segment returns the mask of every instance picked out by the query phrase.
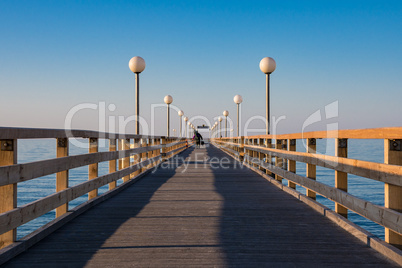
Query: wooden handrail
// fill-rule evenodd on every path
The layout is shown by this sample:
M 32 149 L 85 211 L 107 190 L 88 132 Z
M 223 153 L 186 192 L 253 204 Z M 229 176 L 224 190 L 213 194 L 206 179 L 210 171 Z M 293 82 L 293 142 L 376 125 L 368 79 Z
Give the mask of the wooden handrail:
M 18 128 L 8 128 L 0 127 L 0 139 L 1 143 L 0 160 L 0 249 L 16 241 L 16 228 L 56 208 L 56 217 L 60 217 L 68 211 L 68 202 L 88 193 L 88 199 L 97 198 L 99 187 L 109 184 L 109 191 L 117 187 L 116 181 L 122 178 L 124 183 L 173 156 L 186 149 L 186 138 L 108 133 L 80 130 L 40 129 Z M 50 138 L 57 140 L 57 158 L 18 164 L 16 155 L 18 139 L 47 139 Z M 52 174 L 56 174 L 56 187 L 58 192 L 17 208 L 17 184 L 26 181 Z M 88 181 L 68 188 L 68 170 L 84 166 L 89 166 Z M 68 156 L 69 138 L 84 138 L 89 139 L 88 148 L 89 153 L 72 156 Z M 109 161 L 109 174 L 98 177 L 98 163 Z M 99 139 L 109 140 L 109 152 L 98 152 Z M 134 155 L 134 163 L 130 163 L 130 158 Z M 117 160 L 119 164 L 119 170 L 116 169 Z M 134 139 L 134 144 L 129 143 Z M 161 150 L 165 152 L 161 155 Z
M 261 135 L 242 137 L 218 138 L 212 140 L 212 142 L 250 167 L 259 172 L 263 171 L 269 175 L 273 174 L 276 182 L 282 185 L 282 178 L 287 179 L 289 187 L 295 189 L 297 184 L 306 188 L 306 196 L 314 199 L 317 193 L 335 202 L 335 211 L 346 218 L 348 209 L 352 210 L 366 218 L 385 227 L 385 241 L 398 247 L 402 248 L 402 147 L 402 127 L 393 127 L 391 128 L 357 129 L 353 130 L 320 131 L 278 135 Z M 347 174 L 352 174 L 385 183 L 384 192 L 384 206 L 379 206 L 354 196 L 347 193 Z M 384 163 L 378 163 L 347 158 L 347 139 L 384 139 Z M 335 170 L 335 188 L 316 181 L 316 165 Z M 324 155 L 315 152 L 316 144 L 316 139 L 335 139 L 335 156 Z M 305 139 L 308 146 L 308 152 L 295 152 L 296 140 Z M 306 163 L 306 177 L 295 174 L 296 162 Z M 276 158 L 275 165 L 271 164 L 272 158 Z M 285 161 L 288 170 L 281 164 Z M 276 140 L 274 145 L 272 139 Z
M 387 128 L 380 128 L 360 129 L 342 130 L 322 131 L 318 131 L 299 133 L 286 134 L 268 135 L 261 135 L 247 136 L 248 139 L 278 139 L 282 140 L 287 139 L 306 139 L 310 138 L 323 139 L 337 138 L 342 139 L 348 138 L 346 139 L 402 139 L 402 127 L 391 127 Z M 238 139 L 242 137 L 229 137 L 227 138 L 220 138 L 221 140 L 225 140 Z
M 326 155 L 286 151 L 282 150 L 249 145 L 244 145 L 244 148 L 266 154 L 270 153 L 273 156 L 284 158 L 291 160 L 315 165 L 351 174 L 375 180 L 395 185 L 402 186 L 402 166 L 384 164 L 347 158 L 338 157 Z
M 277 174 L 301 186 L 303 186 L 333 201 L 337 202 L 372 221 L 389 228 L 401 234 L 402 234 L 402 226 L 400 222 L 402 219 L 402 213 L 377 205 L 373 203 L 354 196 L 346 192 L 297 174 L 282 169 L 264 162 L 257 158 L 252 158 L 245 156 L 253 163 L 257 163 L 263 167 L 268 169 Z
M 38 161 L 27 163 L 8 166 L 0 166 L 0 186 L 21 182 L 67 170 L 89 165 L 94 163 L 98 163 L 127 157 L 131 155 L 150 151 L 160 149 L 161 145 L 156 146 L 142 147 L 121 151 L 103 152 L 83 154 L 82 155 L 68 156 L 64 157 Z
M 153 162 L 162 159 L 158 156 L 121 170 L 95 178 L 71 187 L 20 207 L 4 213 L 0 214 L 0 234 L 9 231 L 38 217 L 54 209 L 63 204 L 71 201 L 87 193 L 111 182 L 119 179 Z

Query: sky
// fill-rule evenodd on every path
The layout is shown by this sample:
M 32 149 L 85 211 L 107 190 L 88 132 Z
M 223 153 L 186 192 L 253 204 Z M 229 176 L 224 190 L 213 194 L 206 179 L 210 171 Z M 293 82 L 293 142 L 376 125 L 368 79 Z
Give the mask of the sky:
M 166 135 L 166 106 L 163 102 L 164 96 L 170 94 L 173 98 L 171 110 L 171 129 L 179 129 L 179 118 L 176 112 L 181 109 L 196 125 L 214 123 L 224 110 L 229 110 L 229 128 L 236 129 L 236 106 L 232 99 L 237 93 L 243 96 L 241 107 L 241 134 L 265 134 L 265 75 L 259 69 L 259 61 L 265 57 L 273 57 L 278 67 L 271 75 L 270 84 L 272 125 L 277 133 L 293 133 L 312 130 L 368 128 L 402 126 L 402 1 L 312 1 L 123 1 L 35 1 L 1 0 L 0 5 L 0 127 L 66 128 L 134 133 L 134 75 L 127 66 L 133 56 L 141 56 L 146 61 L 146 68 L 140 75 L 140 113 L 147 125 L 141 130 L 145 134 Z

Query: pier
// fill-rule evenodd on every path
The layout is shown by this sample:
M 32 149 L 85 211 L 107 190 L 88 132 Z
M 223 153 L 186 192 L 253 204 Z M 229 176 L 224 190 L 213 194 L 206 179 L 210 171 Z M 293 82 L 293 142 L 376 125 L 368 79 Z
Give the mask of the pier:
M 0 128 L 1 151 L 0 158 L 0 263 L 7 267 L 54 267 L 60 265 L 68 267 L 272 267 L 316 266 L 335 267 L 396 267 L 402 264 L 401 244 L 402 225 L 401 202 L 402 173 L 401 128 L 391 128 L 300 133 L 295 134 L 216 138 L 200 148 L 196 148 L 191 141 L 184 138 L 116 134 L 91 131 L 75 131 L 36 129 Z M 57 158 L 22 164 L 16 162 L 18 140 L 53 138 L 57 146 Z M 54 194 L 20 207 L 16 203 L 18 183 L 55 173 L 57 177 Z M 347 193 L 348 173 L 384 182 L 385 206 L 380 206 Z M 348 158 L 348 139 L 384 139 L 384 163 L 376 163 Z M 56 210 L 56 219 L 22 239 L 16 240 L 16 228 L 52 210 Z M 385 227 L 385 242 L 347 219 L 349 209 Z M 75 137 L 88 139 L 88 154 L 69 156 L 69 140 Z M 88 165 L 88 181 L 70 187 L 68 170 Z M 316 180 L 316 166 L 335 170 L 335 187 L 328 186 Z M 335 139 L 335 156 L 322 155 L 315 152 L 317 139 Z M 316 201 L 317 194 L 323 196 L 336 203 L 334 212 Z M 88 201 L 73 209 L 69 209 L 68 202 L 88 193 Z M 109 174 L 98 177 L 98 163 L 109 161 Z M 296 174 L 296 162 L 306 164 L 306 176 Z M 109 152 L 98 152 L 99 140 L 106 140 L 109 145 Z M 308 152 L 296 152 L 296 142 L 306 141 Z M 98 195 L 97 188 L 109 184 L 109 191 Z M 305 195 L 296 190 L 296 185 L 306 188 Z

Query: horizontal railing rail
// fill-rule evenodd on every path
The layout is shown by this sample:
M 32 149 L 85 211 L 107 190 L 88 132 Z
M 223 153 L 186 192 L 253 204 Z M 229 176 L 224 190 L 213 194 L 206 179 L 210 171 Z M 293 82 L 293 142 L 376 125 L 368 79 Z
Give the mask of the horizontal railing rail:
M 287 179 L 289 188 L 296 189 L 296 185 L 306 188 L 306 196 L 314 200 L 317 194 L 335 202 L 335 212 L 347 218 L 349 209 L 362 216 L 385 227 L 385 241 L 399 248 L 402 246 L 402 126 L 393 128 L 364 129 L 352 130 L 324 131 L 277 135 L 262 135 L 243 137 L 217 138 L 213 139 L 214 144 L 255 170 L 259 172 L 263 172 L 282 184 L 282 179 Z M 378 205 L 348 193 L 348 174 L 359 176 L 384 183 L 384 206 Z M 348 158 L 348 139 L 384 139 L 384 163 L 379 163 Z M 327 168 L 335 171 L 335 187 L 316 181 L 316 166 Z M 335 139 L 335 156 L 316 153 L 316 139 Z M 306 176 L 296 174 L 296 163 L 306 163 Z M 306 147 L 306 152 L 296 152 L 296 140 L 303 140 Z
M 171 157 L 183 151 L 192 143 L 190 139 L 172 137 L 105 133 L 93 131 L 45 129 L 6 128 L 0 127 L 0 134 L 0 249 L 16 241 L 16 228 L 51 211 L 56 209 L 56 219 L 68 212 L 68 203 L 87 194 L 89 200 L 96 198 L 100 187 L 109 185 L 107 193 L 117 187 L 117 181 L 123 178 L 123 183 L 127 182 Z M 48 139 L 53 138 L 56 144 L 56 158 L 25 163 L 17 163 L 18 139 Z M 56 173 L 56 192 L 27 204 L 17 207 L 18 185 L 19 183 L 35 179 Z M 88 166 L 88 180 L 73 186 L 69 186 L 69 170 L 85 166 Z M 70 156 L 69 151 L 70 141 L 74 139 L 88 139 L 87 147 L 88 153 Z M 109 162 L 109 173 L 98 177 L 98 163 Z M 100 139 L 108 140 L 109 151 L 98 152 Z

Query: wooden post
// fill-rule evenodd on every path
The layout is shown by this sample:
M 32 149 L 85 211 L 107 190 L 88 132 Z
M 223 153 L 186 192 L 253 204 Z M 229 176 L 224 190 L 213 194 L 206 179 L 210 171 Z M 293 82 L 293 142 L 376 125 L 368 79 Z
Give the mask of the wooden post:
M 316 166 L 311 164 L 307 164 L 306 171 L 306 176 L 314 180 L 316 179 Z M 307 139 L 307 153 L 316 153 L 316 139 L 314 138 L 309 138 L 311 139 Z M 307 188 L 306 189 L 306 196 L 307 196 L 315 200 L 316 198 L 316 193 Z
M 248 149 L 247 148 L 246 153 L 248 156 L 248 164 L 251 165 L 252 165 L 252 163 L 251 158 L 253 157 L 252 152 L 252 151 Z M 248 145 L 252 145 L 252 139 L 246 139 L 246 144 Z
M 347 173 L 335 170 L 335 186 L 336 188 L 341 190 L 347 192 L 348 188 L 348 184 Z M 335 139 L 335 156 L 340 157 L 344 157 L 346 158 L 348 154 L 347 145 L 347 139 Z M 338 203 L 335 203 L 335 212 L 336 212 L 346 218 L 348 217 L 348 212 L 347 208 L 343 206 Z
M 390 140 L 386 139 L 384 142 L 384 160 L 385 164 L 398 165 L 402 165 L 402 140 Z M 384 191 L 385 207 L 395 210 L 402 213 L 402 187 L 386 183 L 385 184 Z M 385 227 L 385 241 L 401 249 L 402 249 L 402 236 L 399 234 Z
M 139 148 L 141 145 L 141 139 L 137 138 L 135 138 L 134 141 L 134 146 L 132 147 L 136 148 Z M 140 154 L 135 154 L 133 158 L 134 158 L 134 162 L 133 163 L 134 165 L 139 163 L 140 161 Z M 138 170 L 134 172 L 132 177 L 134 177 L 138 175 L 139 173 L 140 175 L 140 169 L 138 169 Z
M 166 145 L 167 141 L 166 137 L 161 137 L 161 144 L 162 146 L 161 151 L 162 157 L 162 161 L 166 161 L 167 157 L 166 156 L 167 150 Z
M 253 158 L 256 159 L 258 159 L 258 152 L 256 151 L 252 151 Z M 258 145 L 258 139 L 253 139 L 252 141 L 254 146 Z M 255 163 L 255 160 L 252 162 L 254 162 L 253 166 L 256 167 L 258 167 L 258 164 Z
M 119 160 L 119 169 L 121 170 L 129 167 L 130 165 L 130 155 Z M 119 145 L 120 150 L 129 150 L 130 148 L 130 139 L 119 139 L 120 144 Z M 130 179 L 130 175 L 128 175 L 123 177 L 123 183 L 128 181 Z
M 154 155 L 152 156 L 156 157 L 160 155 L 160 149 L 156 149 L 158 150 L 154 150 Z M 154 141 L 154 145 L 156 146 L 160 144 L 160 139 L 155 139 Z M 153 164 L 153 166 L 156 166 L 158 163 L 156 160 Z
M 116 160 L 110 160 L 109 163 L 109 173 L 113 173 L 116 172 Z M 109 151 L 116 151 L 116 139 L 110 139 L 109 142 Z M 117 181 L 112 181 L 114 182 L 109 183 L 109 190 L 115 189 L 117 185 Z
M 288 151 L 296 151 L 296 139 L 288 139 Z M 296 161 L 292 160 L 288 160 L 288 171 L 295 173 L 296 173 Z M 288 186 L 291 188 L 296 189 L 296 184 L 288 180 Z
M 65 157 L 69 155 L 69 143 L 68 138 L 57 138 L 56 143 L 56 154 L 57 158 L 61 157 Z M 56 175 L 56 192 L 58 192 L 64 190 L 68 188 L 68 175 L 69 171 L 65 169 L 65 171 L 58 172 Z M 64 214 L 67 213 L 68 209 L 68 203 L 66 203 L 56 208 L 56 217 L 59 217 Z
M 147 160 L 147 152 L 145 152 L 141 154 L 141 162 L 142 162 L 146 160 Z M 145 138 L 143 138 L 142 141 L 142 147 L 147 147 L 148 145 L 148 140 Z M 143 171 L 147 170 L 147 166 L 142 165 L 144 166 L 141 168 L 141 172 L 145 172 Z
M 269 138 L 265 139 L 265 146 L 268 148 L 272 148 L 272 139 L 267 139 Z M 266 159 L 266 163 L 272 164 L 272 160 L 271 153 L 265 155 Z M 266 174 L 270 175 L 271 176 L 272 176 L 272 172 L 267 169 L 266 170 Z
M 275 157 L 275 166 L 278 167 L 282 168 L 283 167 L 282 158 L 278 157 Z M 282 140 L 280 140 L 276 139 L 276 144 L 275 149 L 282 149 Z M 276 174 L 275 173 L 275 178 L 278 182 L 279 180 L 281 183 L 283 178 Z
M 287 170 L 287 159 L 283 158 L 282 159 L 282 169 Z M 282 150 L 287 150 L 287 139 L 283 139 L 285 140 L 282 140 Z
M 93 163 L 95 164 L 90 164 L 88 168 L 88 179 L 90 180 L 98 177 L 98 163 Z M 98 151 L 98 138 L 90 138 L 89 141 L 89 153 L 97 153 Z M 97 189 L 90 191 L 88 194 L 88 198 L 89 200 L 94 198 L 97 197 L 98 193 L 98 189 Z
M 8 184 L 10 185 L 0 186 L 0 213 L 6 212 L 16 208 L 17 204 L 17 184 Z M 0 154 L 0 166 L 6 166 L 10 165 L 17 164 L 17 139 L 12 139 L 10 140 L 0 140 L 1 145 Z M 16 229 L 14 229 L 0 235 L 0 249 L 13 243 L 16 239 Z
M 239 141 L 240 145 L 239 150 L 239 158 L 240 162 L 243 162 L 244 160 L 244 156 L 245 152 L 244 147 L 244 136 L 241 136 Z
M 258 152 L 260 153 L 258 153 L 260 161 L 262 162 L 265 156 L 265 154 L 263 153 Z M 262 147 L 264 146 L 264 140 L 265 139 L 261 138 L 259 140 L 259 146 Z M 264 168 L 260 165 L 262 164 L 258 165 L 260 166 L 260 170 L 264 172 L 264 173 L 266 172 Z

